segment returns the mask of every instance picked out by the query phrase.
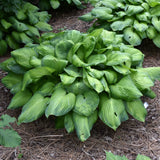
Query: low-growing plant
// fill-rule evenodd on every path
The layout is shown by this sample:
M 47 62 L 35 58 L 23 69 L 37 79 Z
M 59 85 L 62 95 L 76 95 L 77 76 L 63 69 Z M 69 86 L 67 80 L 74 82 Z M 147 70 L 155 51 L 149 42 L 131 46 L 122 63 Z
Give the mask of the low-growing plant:
M 0 55 L 2 55 L 6 53 L 8 48 L 15 49 L 20 48 L 20 45 L 23 44 L 31 43 L 37 41 L 40 35 L 39 31 L 51 31 L 52 27 L 47 23 L 50 18 L 50 16 L 47 11 L 39 12 L 39 8 L 32 4 L 28 2 L 25 2 L 21 0 L 9 0 L 3 1 L 5 0 L 0 0 Z
M 12 117 L 8 116 L 10 115 L 4 114 L 6 115 L 2 115 L 0 118 L 0 145 L 2 145 L 6 147 L 15 147 L 19 146 L 21 142 L 21 138 L 17 132 L 13 130 L 12 125 L 11 127 L 10 123 L 14 123 L 16 120 L 16 118 Z
M 160 14 L 160 1 L 158 0 L 91 0 L 92 4 L 96 7 L 92 9 L 92 11 L 80 17 L 81 20 L 88 21 L 92 21 L 96 19 L 95 24 L 94 22 L 93 26 L 89 29 L 92 30 L 96 28 L 102 28 L 106 29 L 110 31 L 114 31 L 118 34 L 122 34 L 124 38 L 124 40 L 130 44 L 135 46 L 140 45 L 143 39 L 146 38 L 153 40 L 153 43 L 158 47 L 160 47 L 160 20 L 159 22 Z
M 113 32 L 101 29 L 99 29 L 87 34 L 74 30 L 57 33 L 46 33 L 42 35 L 40 44 L 29 44 L 23 48 L 15 50 L 10 53 L 12 57 L 0 64 L 0 68 L 8 72 L 8 75 L 2 79 L 2 83 L 8 88 L 14 96 L 9 104 L 8 109 L 15 109 L 22 106 L 22 111 L 18 119 L 18 123 L 26 123 L 34 121 L 44 114 L 47 118 L 52 115 L 56 116 L 56 127 L 64 127 L 69 133 L 76 130 L 78 136 L 81 141 L 85 141 L 90 135 L 90 131 L 97 120 L 98 117 L 107 125 L 113 129 L 116 130 L 120 124 L 128 119 L 128 113 L 138 120 L 144 122 L 147 112 L 140 98 L 143 95 L 153 98 L 157 95 L 150 89 L 156 79 L 160 80 L 160 67 L 143 68 L 142 66 L 144 55 L 137 49 L 122 43 L 122 37 Z
M 77 6 L 77 7 L 81 9 L 81 8 L 85 8 L 84 7 L 82 4 L 82 0 L 43 0 L 39 0 L 38 4 L 41 10 L 48 10 L 52 8 L 52 9 L 56 9 L 60 7 L 61 3 L 65 3 L 70 5 L 73 4 Z M 87 0 L 83 0 L 86 4 L 88 1 L 89 0 Z
M 121 157 L 122 156 L 114 155 L 114 154 L 110 152 L 106 152 L 106 160 L 128 160 L 125 156 Z M 143 155 L 138 154 L 138 157 L 137 155 L 136 160 L 152 160 L 148 157 Z

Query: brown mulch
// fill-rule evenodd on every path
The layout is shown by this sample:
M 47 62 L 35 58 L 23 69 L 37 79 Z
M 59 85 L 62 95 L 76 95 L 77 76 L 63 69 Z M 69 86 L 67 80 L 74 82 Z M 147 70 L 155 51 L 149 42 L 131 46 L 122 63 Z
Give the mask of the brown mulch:
M 25 124 L 18 126 L 14 124 L 13 126 L 16 131 L 20 134 L 22 138 L 22 142 L 21 146 L 13 149 L 0 146 L 0 160 L 17 160 L 20 153 L 24 154 L 21 159 L 24 160 L 93 160 L 105 160 L 105 150 L 110 151 L 113 153 L 120 155 L 126 155 L 130 160 L 134 160 L 137 154 L 142 154 L 148 156 L 153 160 L 160 160 L 160 82 L 156 81 L 155 85 L 153 88 L 157 95 L 156 99 L 143 98 L 143 101 L 148 103 L 149 105 L 147 109 L 148 113 L 145 123 L 140 122 L 130 117 L 130 119 L 122 124 L 117 130 L 116 132 L 109 128 L 99 120 L 95 125 L 91 132 L 91 137 L 87 141 L 82 143 L 78 139 L 75 133 L 69 134 L 63 129 L 54 129 L 54 117 L 47 119 L 43 117 L 36 121 L 31 123 Z M 74 8 L 66 9 L 59 11 L 53 12 L 53 17 L 54 17 L 51 21 L 54 31 L 58 32 L 59 30 L 68 29 L 76 29 L 85 32 L 89 27 L 92 23 L 86 23 L 76 19 L 83 14 L 92 9 L 89 5 L 88 8 L 84 10 L 78 10 Z M 145 55 L 144 63 L 144 67 L 160 66 L 160 49 L 154 46 L 152 42 L 148 40 L 145 40 L 140 47 L 137 47 L 142 50 Z M 9 115 L 18 117 L 19 112 L 20 114 L 20 109 L 14 110 L 6 110 L 12 96 L 6 88 L 0 82 L 0 115 L 7 113 Z M 0 70 L 0 79 L 5 76 L 6 73 Z M 4 60 L 9 57 L 0 57 L 0 63 Z

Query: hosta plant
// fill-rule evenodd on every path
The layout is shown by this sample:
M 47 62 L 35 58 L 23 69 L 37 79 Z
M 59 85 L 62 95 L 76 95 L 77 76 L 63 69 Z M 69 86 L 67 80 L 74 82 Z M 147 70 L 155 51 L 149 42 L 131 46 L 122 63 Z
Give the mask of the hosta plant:
M 96 20 L 92 27 L 91 26 L 90 30 L 97 28 L 104 28 L 111 31 L 115 31 L 119 34 L 123 34 L 124 40 L 130 44 L 136 46 L 141 44 L 141 42 L 144 38 L 148 38 L 152 40 L 154 44 L 158 47 L 160 47 L 160 1 L 158 0 L 91 0 L 95 8 L 92 9 L 92 11 L 80 17 L 81 20 L 88 21 Z
M 2 145 L 6 147 L 15 147 L 19 146 L 21 142 L 21 138 L 16 131 L 14 131 L 11 125 L 10 124 L 10 123 L 14 123 L 16 120 L 16 118 L 12 117 L 8 116 L 10 115 L 4 114 L 6 115 L 2 115 L 0 118 L 0 145 Z
M 3 1 L 5 0 L 0 0 L 0 55 L 2 55 L 6 53 L 8 48 L 15 49 L 19 48 L 21 44 L 25 44 L 30 43 L 37 41 L 40 35 L 39 31 L 51 31 L 52 27 L 47 23 L 50 19 L 50 15 L 45 11 L 41 12 L 38 12 L 39 8 L 35 6 L 28 2 L 25 2 L 21 0 L 11 0 Z
M 1 63 L 0 68 L 8 72 L 8 75 L 2 79 L 2 83 L 8 88 L 9 88 L 14 95 L 7 109 L 14 109 L 22 106 L 22 111 L 18 119 L 18 123 L 26 123 L 34 121 L 44 114 L 47 118 L 52 115 L 56 117 L 56 128 L 64 126 L 68 133 L 75 131 L 76 130 L 78 136 L 81 141 L 85 141 L 90 135 L 90 131 L 97 120 L 98 117 L 108 126 L 115 130 L 122 122 L 128 120 L 128 113 L 140 121 L 144 122 L 147 112 L 140 98 L 141 96 L 145 95 L 154 98 L 156 94 L 150 89 L 156 79 L 160 80 L 160 67 L 142 68 L 142 64 L 144 56 L 139 50 L 122 43 L 122 37 L 112 32 L 102 29 L 98 29 L 88 34 L 84 34 L 74 30 L 57 33 L 46 33 L 42 35 L 40 44 L 30 44 L 20 49 L 15 50 L 11 52 L 11 58 Z
M 110 152 L 106 152 L 106 160 L 128 160 L 125 156 L 121 157 L 122 156 L 115 155 Z M 136 160 L 152 160 L 148 157 L 143 155 L 138 154 L 138 157 L 137 155 Z
M 77 6 L 79 8 L 83 8 L 84 6 L 82 4 L 82 0 L 39 0 L 38 4 L 40 8 L 40 9 L 44 10 L 48 10 L 52 8 L 52 9 L 56 9 L 59 8 L 62 3 L 64 4 L 65 3 L 70 5 L 73 4 Z M 83 1 L 87 3 L 88 1 L 89 0 L 85 0 Z

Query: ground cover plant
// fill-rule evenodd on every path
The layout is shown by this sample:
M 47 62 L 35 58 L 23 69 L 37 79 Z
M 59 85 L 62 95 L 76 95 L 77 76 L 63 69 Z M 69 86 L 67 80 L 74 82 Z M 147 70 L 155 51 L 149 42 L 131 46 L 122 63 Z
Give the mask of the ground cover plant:
M 50 16 L 47 11 L 38 12 L 39 8 L 31 3 L 20 0 L 11 0 L 3 1 L 5 0 L 0 0 L 0 48 L 1 48 L 0 52 L 0 56 L 6 53 L 8 48 L 15 49 L 20 48 L 22 44 L 23 45 L 28 43 L 37 42 L 40 35 L 40 31 L 51 31 L 52 27 L 47 23 L 49 21 L 50 17 Z
M 110 152 L 106 152 L 106 160 L 128 160 L 125 156 L 121 157 L 122 156 L 115 155 Z M 137 155 L 136 160 L 152 160 L 148 157 L 143 155 L 138 154 L 138 157 Z
M 11 52 L 11 58 L 0 64 L 1 69 L 8 72 L 8 75 L 2 79 L 2 83 L 8 88 L 14 96 L 9 104 L 8 109 L 15 109 L 22 106 L 22 111 L 18 119 L 18 123 L 26 123 L 34 121 L 44 114 L 47 118 L 52 115 L 56 116 L 56 128 L 64 127 L 69 133 L 75 130 L 80 140 L 85 141 L 90 135 L 90 131 L 97 120 L 98 117 L 107 125 L 113 129 L 116 130 L 120 124 L 128 119 L 128 113 L 138 120 L 144 122 L 147 112 L 140 98 L 143 95 L 153 98 L 155 97 L 155 93 L 150 89 L 156 79 L 160 80 L 160 67 L 155 67 L 143 68 L 142 66 L 144 55 L 137 49 L 122 43 L 122 37 L 113 32 L 101 29 L 99 29 L 87 34 L 74 30 L 57 33 L 46 33 L 42 35 L 40 44 L 29 44 L 25 47 Z
M 92 2 L 94 7 L 91 12 L 88 13 L 80 17 L 81 20 L 87 21 L 91 21 L 96 20 L 92 27 L 89 29 L 92 30 L 96 28 L 104 28 L 108 30 L 114 31 L 118 34 L 122 34 L 124 38 L 125 41 L 134 46 L 140 45 L 143 39 L 148 38 L 152 40 L 154 44 L 158 47 L 160 47 L 160 23 L 159 19 L 160 15 L 160 1 L 158 0 L 93 0 Z
M 4 114 L 6 115 L 2 115 L 0 118 L 0 145 L 2 145 L 6 147 L 15 147 L 19 146 L 21 142 L 21 138 L 16 131 L 14 131 L 11 125 L 10 124 L 10 123 L 14 123 L 16 120 L 16 118 L 12 117 L 8 116 L 10 115 Z

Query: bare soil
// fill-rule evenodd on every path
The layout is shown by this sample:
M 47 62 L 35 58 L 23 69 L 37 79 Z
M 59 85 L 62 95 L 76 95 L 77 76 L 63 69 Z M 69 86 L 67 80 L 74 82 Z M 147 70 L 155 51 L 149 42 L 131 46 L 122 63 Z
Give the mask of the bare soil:
M 124 155 L 131 160 L 134 160 L 137 154 L 142 154 L 148 156 L 153 160 L 160 160 L 160 82 L 156 81 L 153 89 L 157 95 L 156 99 L 151 99 L 143 97 L 143 102 L 147 102 L 149 105 L 147 109 L 148 113 L 145 123 L 140 122 L 130 117 L 130 119 L 122 124 L 117 130 L 116 132 L 109 128 L 99 120 L 94 126 L 91 132 L 91 137 L 85 142 L 80 142 L 77 137 L 75 133 L 69 134 L 63 129 L 54 129 L 54 117 L 47 119 L 43 117 L 38 120 L 31 123 L 25 124 L 18 126 L 14 123 L 13 127 L 20 135 L 22 138 L 22 143 L 20 147 L 14 148 L 7 148 L 0 146 L 0 160 L 17 160 L 21 153 L 22 155 L 21 159 L 24 160 L 91 160 L 105 160 L 105 150 L 120 155 Z M 86 10 L 79 10 L 75 8 L 62 8 L 56 11 L 52 12 L 53 18 L 50 23 L 51 23 L 54 29 L 54 33 L 64 29 L 76 29 L 82 32 L 88 31 L 87 30 L 91 24 L 77 20 L 79 16 L 91 10 L 91 6 L 88 5 Z M 154 46 L 151 40 L 144 40 L 141 46 L 137 47 L 145 54 L 144 67 L 160 66 L 160 49 Z M 12 97 L 8 89 L 7 90 L 0 81 L 0 115 L 4 114 L 8 114 L 12 116 L 18 117 L 21 110 L 20 109 L 14 110 L 8 110 L 6 109 Z M 6 73 L 0 70 L 0 79 L 6 75 Z M 0 63 L 10 56 L 9 55 L 0 58 Z

